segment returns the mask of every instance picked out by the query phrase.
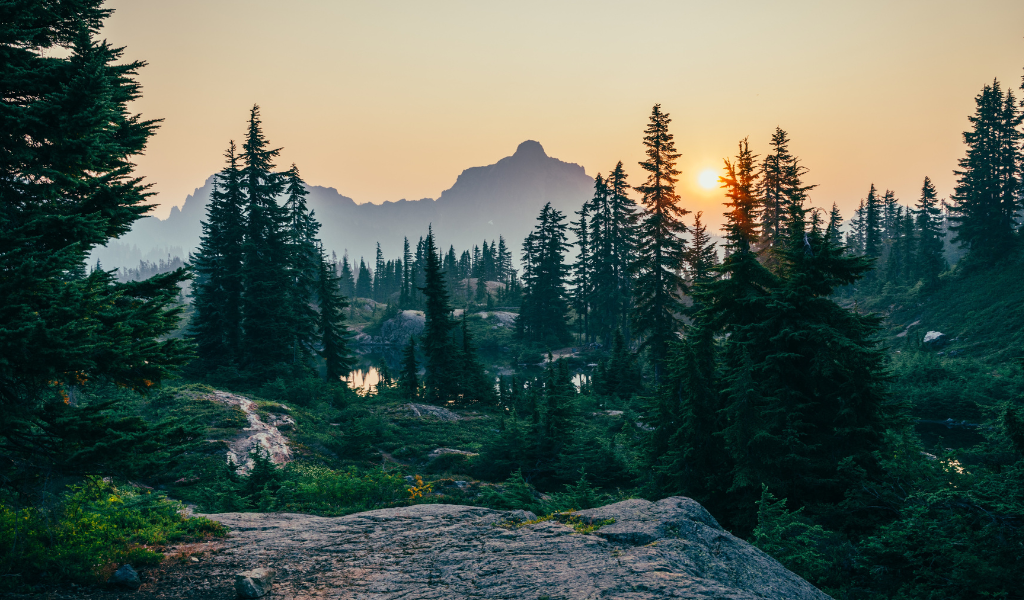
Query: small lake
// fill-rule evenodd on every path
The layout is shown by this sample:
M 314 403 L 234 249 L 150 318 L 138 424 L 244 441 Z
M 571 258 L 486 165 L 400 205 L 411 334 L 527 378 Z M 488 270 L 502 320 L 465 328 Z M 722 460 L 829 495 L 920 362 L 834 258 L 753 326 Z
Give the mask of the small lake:
M 363 355 L 363 360 L 353 369 L 345 380 L 351 389 L 364 393 L 369 393 L 380 383 L 380 373 L 378 365 L 384 357 L 380 357 L 375 361 L 368 355 Z M 580 371 L 572 374 L 572 381 L 578 391 L 591 384 L 591 373 Z M 530 366 L 518 372 L 532 377 L 540 375 L 543 371 L 543 367 Z M 398 364 L 394 365 L 388 359 L 387 364 L 393 378 L 397 378 L 400 372 Z M 495 387 L 497 388 L 499 378 L 495 376 Z M 513 373 L 510 371 L 503 374 L 508 377 Z

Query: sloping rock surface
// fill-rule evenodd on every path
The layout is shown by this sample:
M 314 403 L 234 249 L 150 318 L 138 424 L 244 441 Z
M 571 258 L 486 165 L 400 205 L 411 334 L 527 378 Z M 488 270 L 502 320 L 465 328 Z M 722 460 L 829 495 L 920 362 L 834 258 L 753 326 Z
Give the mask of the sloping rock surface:
M 269 565 L 279 573 L 274 595 L 284 598 L 361 598 L 370 599 L 415 598 L 459 599 L 464 598 L 633 598 L 823 599 L 828 597 L 752 546 L 724 531 L 709 513 L 693 500 L 677 497 L 655 502 L 631 500 L 577 514 L 576 520 L 586 522 L 616 520 L 588 535 L 576 533 L 573 527 L 554 521 L 518 526 L 510 514 L 474 507 L 443 505 L 426 505 L 374 511 L 338 518 L 325 518 L 288 514 L 226 514 L 213 516 L 234 530 L 224 550 L 210 560 L 224 563 L 225 570 Z
M 235 581 L 237 574 L 262 567 L 276 572 L 270 597 L 285 600 L 328 599 L 376 600 L 395 599 L 630 599 L 681 598 L 826 600 L 824 594 L 752 546 L 723 530 L 706 510 L 688 498 L 676 497 L 654 502 L 631 500 L 562 517 L 569 525 L 554 520 L 524 524 L 535 515 L 521 511 L 503 512 L 474 507 L 447 505 L 423 505 L 374 511 L 333 518 L 281 513 L 235 513 L 207 515 L 233 528 L 227 540 L 190 545 L 186 551 L 202 557 L 198 562 L 178 559 L 142 574 L 145 583 L 131 598 L 196 598 L 223 600 L 236 598 Z M 121 598 L 121 591 L 61 592 L 51 598 Z M 578 534 L 571 524 L 595 524 L 614 519 L 591 534 Z
M 524 599 L 589 599 L 608 598 L 638 600 L 661 598 L 770 599 L 828 599 L 824 594 L 752 546 L 724 531 L 698 503 L 678 496 L 657 502 L 631 500 L 570 515 L 569 524 L 616 520 L 590 534 L 578 534 L 572 526 L 553 520 L 524 525 L 523 520 L 533 514 L 451 505 L 423 505 L 374 511 L 334 518 L 278 513 L 237 513 L 208 515 L 232 528 L 231 536 L 204 551 L 200 563 L 177 562 L 171 570 L 152 574 L 134 598 L 235 598 L 235 574 L 262 566 L 276 571 L 271 597 L 279 599 Z

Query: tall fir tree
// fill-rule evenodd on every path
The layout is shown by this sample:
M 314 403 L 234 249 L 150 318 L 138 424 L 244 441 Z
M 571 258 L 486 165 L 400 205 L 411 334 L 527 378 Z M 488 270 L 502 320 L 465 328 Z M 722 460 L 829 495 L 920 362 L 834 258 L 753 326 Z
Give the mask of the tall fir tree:
M 366 265 L 364 260 L 360 258 L 358 273 L 356 278 L 354 294 L 358 298 L 372 299 L 373 294 L 373 278 L 368 267 Z
M 524 292 L 519 316 L 516 321 L 518 335 L 523 339 L 550 345 L 567 343 L 571 338 L 567 323 L 568 307 L 567 292 L 568 266 L 564 260 L 568 249 L 565 216 L 547 202 L 539 213 L 537 225 L 523 242 L 523 276 Z
M 879 323 L 876 316 L 858 314 L 837 305 L 830 297 L 837 287 L 850 284 L 870 269 L 871 258 L 846 254 L 844 248 L 833 245 L 816 223 L 807 229 L 804 210 L 793 204 L 788 221 L 790 229 L 779 275 L 753 270 L 735 278 L 762 282 L 761 286 L 737 286 L 732 277 L 708 284 L 702 321 L 726 335 L 721 370 L 724 426 L 720 433 L 732 464 L 729 489 L 736 516 L 733 522 L 741 528 L 753 527 L 751 507 L 764 483 L 803 504 L 840 502 L 846 492 L 839 468 L 871 468 L 883 436 L 886 383 L 883 354 L 875 338 Z M 736 262 L 722 266 L 735 272 Z
M 292 363 L 307 366 L 317 349 L 317 313 L 313 306 L 314 290 L 323 261 L 318 238 L 319 224 L 313 211 L 308 208 L 305 199 L 308 192 L 296 165 L 292 164 L 284 176 L 286 198 L 284 208 L 287 219 L 285 227 L 288 247 L 289 311 L 291 318 L 292 346 Z
M 943 239 L 944 235 L 941 211 L 938 205 L 937 192 L 929 177 L 925 177 L 922 187 L 921 194 L 914 211 L 918 238 L 914 260 L 914 276 L 924 282 L 926 286 L 932 287 L 937 283 L 939 274 L 945 270 L 946 264 Z
M 315 281 L 315 297 L 318 307 L 316 324 L 319 341 L 317 352 L 325 363 L 325 374 L 327 381 L 336 382 L 348 376 L 355 362 L 349 348 L 350 335 L 345 323 L 344 309 L 348 306 L 347 298 L 341 294 L 341 279 L 337 272 L 336 265 L 329 263 L 321 247 L 319 250 L 318 275 Z
M 225 154 L 227 165 L 217 176 L 208 207 L 198 250 L 190 261 L 196 276 L 192 286 L 193 315 L 190 325 L 191 336 L 195 340 L 198 361 L 195 366 L 205 370 L 240 363 L 242 356 L 241 348 L 242 336 L 243 258 L 242 249 L 245 235 L 244 198 L 241 189 L 241 171 L 233 140 Z
M 881 255 L 883 242 L 882 237 L 882 203 L 872 182 L 867 197 L 864 201 L 863 224 L 863 254 L 871 258 L 876 258 Z
M 718 257 L 715 243 L 707 232 L 707 227 L 701 220 L 702 212 L 697 212 L 694 219 L 694 224 L 691 230 L 692 238 L 683 253 L 682 260 L 683 270 L 691 283 L 703 282 L 715 276 L 715 268 L 718 263 Z
M 681 218 L 689 212 L 680 206 L 680 200 L 675 188 L 679 172 L 675 166 L 680 155 L 676 151 L 673 136 L 668 129 L 670 118 L 657 103 L 653 108 L 644 138 L 646 160 L 639 164 L 648 174 L 647 181 L 636 189 L 642 196 L 643 212 L 640 220 L 635 261 L 632 266 L 636 276 L 634 289 L 632 323 L 635 331 L 644 337 L 643 346 L 649 350 L 655 370 L 655 381 L 659 379 L 661 365 L 667 356 L 668 344 L 681 327 L 682 306 L 679 296 L 687 291 L 679 270 L 684 246 L 683 236 L 688 230 Z
M 577 257 L 572 267 L 572 304 L 579 327 L 581 338 L 586 342 L 592 341 L 590 327 L 591 305 L 594 293 L 594 259 L 588 223 L 588 213 L 591 209 L 591 203 L 584 203 L 580 210 L 576 212 L 580 220 L 570 223 L 570 229 L 576 236 Z
M 608 175 L 606 180 L 608 191 L 607 212 L 604 218 L 606 229 L 604 237 L 607 241 L 606 249 L 609 255 L 604 259 L 610 261 L 611 274 L 616 283 L 615 288 L 610 294 L 607 308 L 614 331 L 621 331 L 627 340 L 631 339 L 630 317 L 635 275 L 633 267 L 638 241 L 637 225 L 639 217 L 636 204 L 628 197 L 631 189 L 622 161 L 618 161 L 615 168 Z
M 245 364 L 257 372 L 264 371 L 272 365 L 291 362 L 292 339 L 288 273 L 289 251 L 286 229 L 287 215 L 277 199 L 283 190 L 282 179 L 274 170 L 274 162 L 281 149 L 270 149 L 262 131 L 259 107 L 254 105 L 251 109 L 247 132 L 241 157 L 243 164 L 241 189 L 246 194 L 246 235 L 243 245 L 244 267 L 243 321 Z
M 382 302 L 386 301 L 386 291 L 387 276 L 386 263 L 378 241 L 376 247 L 374 274 L 372 298 L 377 302 Z
M 786 221 L 794 205 L 802 207 L 807 193 L 816 186 L 806 185 L 801 181 L 807 171 L 789 149 L 790 139 L 785 131 L 777 127 L 770 140 L 771 151 L 763 159 L 758 189 L 760 195 L 761 243 L 762 248 L 768 251 L 765 258 L 770 265 L 774 263 L 773 248 L 782 249 L 785 245 L 785 236 L 790 232 Z
M 356 290 L 355 277 L 346 251 L 343 256 L 339 272 L 341 293 L 345 297 L 350 299 L 356 297 L 355 290 Z
M 180 323 L 179 284 L 188 278 L 183 268 L 136 282 L 120 283 L 102 269 L 85 274 L 87 255 L 95 248 L 130 231 L 132 224 L 150 210 L 148 185 L 134 174 L 135 162 L 159 124 L 129 111 L 142 92 L 137 77 L 145 62 L 122 62 L 123 50 L 96 38 L 111 10 L 102 8 L 99 0 L 69 3 L 14 2 L 4 4 L 0 81 L 4 96 L 0 130 L 0 329 L 0 478 L 6 487 L 26 479 L 98 473 L 122 460 L 139 459 L 153 448 L 157 436 L 113 395 L 104 405 L 84 406 L 74 402 L 76 390 L 110 382 L 139 391 L 154 386 L 190 358 L 190 343 L 167 335 Z
M 416 357 L 416 345 L 414 336 L 410 336 L 409 343 L 403 348 L 402 373 L 400 381 L 400 386 L 405 398 L 414 401 L 418 399 L 419 390 L 418 373 L 418 365 Z
M 448 301 L 448 293 L 440 258 L 435 243 L 434 235 L 431 227 L 422 249 L 425 282 L 421 290 L 425 299 L 425 324 L 421 339 L 421 345 L 425 360 L 425 368 L 424 381 L 426 400 L 434 404 L 443 405 L 456 398 L 459 391 L 459 371 L 457 347 L 453 344 L 452 331 L 456 325 L 451 318 L 452 310 Z
M 971 254 L 982 258 L 991 259 L 1014 243 L 1014 233 L 1018 225 L 1017 214 L 1021 207 L 1022 173 L 1024 166 L 1021 143 L 1024 134 L 1020 128 L 1024 116 L 1011 90 L 1003 96 L 998 79 L 991 85 L 986 85 L 977 97 L 975 114 L 969 118 L 972 128 L 963 134 L 967 150 L 966 156 L 960 160 L 951 210 L 953 224 L 951 228 L 955 233 L 954 241 L 969 249 Z
M 413 292 L 412 287 L 412 277 L 413 259 L 408 238 L 405 236 L 403 246 L 403 265 L 401 291 L 399 303 L 400 307 L 404 309 L 409 309 L 412 305 Z

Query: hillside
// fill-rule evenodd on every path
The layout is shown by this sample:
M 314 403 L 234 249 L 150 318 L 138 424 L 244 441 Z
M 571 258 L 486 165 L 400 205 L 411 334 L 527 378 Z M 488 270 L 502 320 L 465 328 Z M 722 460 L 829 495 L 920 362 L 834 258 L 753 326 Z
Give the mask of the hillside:
M 426 234 L 427 225 L 431 224 L 442 246 L 454 245 L 460 251 L 501 236 L 516 250 L 531 228 L 541 207 L 547 202 L 567 214 L 572 214 L 593 192 L 593 181 L 581 166 L 549 157 L 539 142 L 525 140 L 512 155 L 490 165 L 466 169 L 438 199 L 402 200 L 380 204 L 360 204 L 333 188 L 309 185 L 308 201 L 322 225 L 320 235 L 327 250 L 341 254 L 347 249 L 351 258 L 373 260 L 377 241 L 388 258 L 401 256 L 403 236 L 415 240 Z M 137 222 L 131 232 L 93 253 L 107 268 L 136 266 L 139 259 L 155 253 L 160 256 L 168 251 L 190 252 L 197 246 L 214 180 L 212 176 L 188 198 L 181 208 L 173 208 L 168 219 L 145 218 Z

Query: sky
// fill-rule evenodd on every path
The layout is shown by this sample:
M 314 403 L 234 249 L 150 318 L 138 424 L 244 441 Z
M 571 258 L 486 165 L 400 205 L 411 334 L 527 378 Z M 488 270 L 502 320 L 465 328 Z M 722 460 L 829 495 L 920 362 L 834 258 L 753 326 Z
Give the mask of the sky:
M 154 184 L 161 219 L 221 167 L 229 139 L 241 140 L 251 105 L 259 104 L 268 141 L 283 148 L 279 167 L 296 163 L 307 183 L 335 188 L 359 203 L 440 196 L 467 167 L 491 164 L 508 155 L 525 139 L 538 140 L 550 156 L 584 166 L 589 175 L 608 172 L 621 159 L 634 185 L 642 182 L 643 131 L 655 102 L 671 115 L 681 171 L 679 188 L 684 206 L 720 224 L 722 192 L 700 186 L 701 172 L 719 170 L 744 136 L 762 156 L 776 126 L 787 131 L 813 185 L 812 203 L 828 208 L 836 201 L 847 218 L 871 185 L 892 190 L 905 205 L 913 203 L 927 174 L 944 198 L 952 192 L 956 162 L 963 154 L 962 136 L 980 89 L 995 78 L 1018 92 L 1024 70 L 1024 3 L 1019 0 L 836 1 L 529 1 L 508 2 L 300 0 L 113 0 L 107 6 L 115 9 L 100 35 L 125 48 L 125 58 L 149 62 L 138 76 L 144 91 L 132 110 L 165 121 L 138 162 L 138 173 Z

